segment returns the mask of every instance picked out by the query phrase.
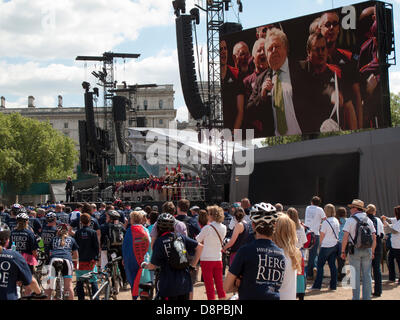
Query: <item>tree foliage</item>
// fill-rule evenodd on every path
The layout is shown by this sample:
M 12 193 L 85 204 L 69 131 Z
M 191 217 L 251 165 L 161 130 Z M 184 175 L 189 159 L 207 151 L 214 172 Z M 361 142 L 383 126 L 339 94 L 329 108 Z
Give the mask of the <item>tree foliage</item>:
M 42 122 L 29 118 L 24 117 L 17 113 L 6 115 L 0 113 L 0 180 L 5 182 L 11 186 L 15 191 L 21 191 L 29 187 L 32 182 L 46 182 L 57 179 L 65 179 L 68 175 L 72 175 L 74 167 L 78 159 L 78 153 L 75 148 L 73 140 L 57 131 L 47 122 Z
M 391 115 L 392 125 L 393 127 L 398 126 L 400 126 L 400 93 L 398 94 L 391 93 L 390 97 L 391 103 Z

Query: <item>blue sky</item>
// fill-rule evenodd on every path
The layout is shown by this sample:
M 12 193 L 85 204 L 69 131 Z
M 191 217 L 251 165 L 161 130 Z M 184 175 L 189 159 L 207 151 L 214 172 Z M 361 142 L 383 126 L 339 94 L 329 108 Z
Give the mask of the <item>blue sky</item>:
M 6 107 L 26 107 L 29 94 L 35 96 L 37 107 L 57 107 L 57 95 L 62 94 L 65 107 L 83 106 L 83 91 L 81 87 L 82 81 L 89 81 L 95 86 L 95 80 L 91 73 L 101 67 L 99 63 L 88 63 L 85 69 L 84 63 L 75 61 L 77 55 L 101 55 L 106 51 L 133 53 L 141 53 L 140 59 L 117 60 L 115 74 L 116 80 L 120 83 L 125 80 L 128 84 L 143 83 L 173 84 L 176 93 L 174 106 L 178 111 L 178 119 L 184 120 L 188 117 L 180 86 L 179 69 L 176 49 L 175 18 L 170 0 L 119 0 L 112 3 L 105 0 L 60 0 L 56 1 L 44 0 L 14 0 L 8 1 L 0 0 L 0 44 L 0 95 L 6 97 Z M 289 0 L 272 2 L 265 0 L 242 0 L 244 9 L 239 16 L 236 4 L 226 15 L 227 21 L 237 22 L 238 18 L 245 29 L 271 22 L 280 21 L 329 9 L 339 7 L 356 3 L 361 1 L 334 0 Z M 390 87 L 392 92 L 400 92 L 400 65 L 390 67 Z M 400 28 L 399 24 L 400 0 L 387 0 L 394 5 L 396 50 L 399 53 Z M 205 16 L 201 15 L 201 24 L 197 27 L 199 44 L 206 52 L 206 33 Z M 196 4 L 202 5 L 205 0 L 187 0 L 187 12 Z

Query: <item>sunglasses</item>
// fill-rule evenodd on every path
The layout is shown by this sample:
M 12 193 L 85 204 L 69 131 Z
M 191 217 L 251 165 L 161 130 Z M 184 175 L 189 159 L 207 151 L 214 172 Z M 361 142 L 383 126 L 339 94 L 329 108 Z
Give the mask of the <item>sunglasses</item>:
M 329 29 L 329 28 L 338 26 L 339 24 L 339 22 L 337 21 L 333 21 L 335 22 L 329 22 L 325 23 L 325 24 L 324 26 Z

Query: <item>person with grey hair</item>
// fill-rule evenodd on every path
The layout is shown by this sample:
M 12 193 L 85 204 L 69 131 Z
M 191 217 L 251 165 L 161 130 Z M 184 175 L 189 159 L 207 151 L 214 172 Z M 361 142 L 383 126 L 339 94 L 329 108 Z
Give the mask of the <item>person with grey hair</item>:
M 265 51 L 269 68 L 259 75 L 256 82 L 247 107 L 248 112 L 258 113 L 260 118 L 260 124 L 258 129 L 260 133 L 257 137 L 275 136 L 292 135 L 301 134 L 302 132 L 297 119 L 298 115 L 295 103 L 297 95 L 302 92 L 298 88 L 302 80 L 298 76 L 299 65 L 288 60 L 289 48 L 289 42 L 285 33 L 281 30 L 275 27 L 268 30 L 265 45 Z

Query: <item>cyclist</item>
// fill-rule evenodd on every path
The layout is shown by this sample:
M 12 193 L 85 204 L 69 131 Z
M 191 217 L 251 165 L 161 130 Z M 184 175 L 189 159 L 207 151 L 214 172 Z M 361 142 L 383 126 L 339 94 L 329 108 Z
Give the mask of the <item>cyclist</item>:
M 78 246 L 74 238 L 68 236 L 68 224 L 60 224 L 57 228 L 57 236 L 54 238 L 50 247 L 50 266 L 49 271 L 50 287 L 46 291 L 46 295 L 50 297 L 55 286 L 55 263 L 62 263 L 62 270 L 61 270 L 64 280 L 64 292 L 69 301 L 74 299 L 74 294 L 72 284 L 72 279 L 74 267 L 77 263 L 78 259 Z
M 45 226 L 46 224 L 46 211 L 42 208 L 37 208 L 36 210 L 36 214 L 37 220 L 38 218 L 42 226 Z
M 177 269 L 170 265 L 171 249 L 174 239 L 178 239 L 183 242 L 187 251 L 190 250 L 196 252 L 190 266 L 193 270 L 199 261 L 203 245 L 192 239 L 182 234 L 177 234 L 174 232 L 175 226 L 175 218 L 170 213 L 162 213 L 157 220 L 157 239 L 154 244 L 153 248 L 153 252 L 150 263 L 145 263 L 141 266 L 150 270 L 154 270 L 158 267 L 160 267 L 158 291 L 159 297 L 163 300 L 188 300 L 193 288 L 189 266 L 182 269 Z
M 101 226 L 101 247 L 103 252 L 102 265 L 103 268 L 107 262 L 112 261 L 111 255 L 114 253 L 119 257 L 122 256 L 122 247 L 126 231 L 124 227 L 120 221 L 120 214 L 115 210 L 109 210 L 106 214 L 106 223 Z M 119 260 L 118 264 L 124 288 L 125 289 L 127 281 L 125 270 L 122 260 Z M 104 254 L 106 251 L 106 255 Z
M 22 282 L 22 283 L 28 291 L 32 291 L 36 294 L 42 294 L 36 279 L 32 275 L 30 268 L 20 253 L 16 251 L 6 249 L 8 246 L 11 232 L 9 227 L 4 223 L 0 223 L 0 296 L 0 300 L 18 300 L 17 287 L 17 282 Z
M 54 212 L 50 212 L 46 214 L 46 224 L 43 228 L 41 238 L 43 239 L 44 247 L 44 251 L 46 256 L 46 260 L 45 264 L 48 265 L 49 263 L 49 253 L 53 238 L 55 238 L 57 234 L 57 217 L 55 213 Z
M 242 246 L 238 251 L 230 267 L 224 283 L 225 292 L 229 292 L 238 290 L 239 300 L 280 300 L 279 290 L 282 284 L 285 268 L 285 259 L 283 250 L 278 247 L 272 240 L 275 224 L 279 216 L 274 206 L 266 203 L 255 204 L 250 210 L 251 218 L 256 240 Z
M 27 212 L 28 212 L 29 220 L 29 225 L 30 227 L 33 231 L 36 236 L 39 237 L 41 233 L 42 229 L 42 225 L 39 219 L 37 218 L 36 217 L 36 211 L 35 211 L 32 209 L 28 209 Z
M 150 235 L 147 229 L 142 225 L 143 217 L 143 212 L 132 211 L 130 215 L 130 222 L 131 226 L 127 231 L 124 238 L 122 249 L 124 267 L 126 272 L 126 276 L 131 288 L 132 299 L 136 300 L 139 295 L 139 284 L 141 280 L 144 282 L 150 282 L 150 277 L 147 279 L 141 279 L 141 273 L 140 267 L 144 260 L 147 252 L 150 246 Z
M 75 239 L 77 244 L 79 248 L 79 266 L 76 272 L 76 277 L 78 280 L 76 284 L 76 291 L 78 296 L 78 300 L 85 300 L 85 294 L 83 286 L 83 282 L 78 279 L 85 274 L 92 271 L 97 273 L 96 263 L 99 259 L 99 244 L 97 234 L 93 229 L 89 227 L 91 220 L 90 214 L 85 213 L 80 214 L 80 219 L 82 226 L 75 234 Z M 95 276 L 91 281 L 92 289 L 93 294 L 98 291 L 97 280 Z
M 100 230 L 100 226 L 97 219 L 96 218 L 92 216 L 93 209 L 91 205 L 87 203 L 84 203 L 78 218 L 74 220 L 72 220 L 70 225 L 75 231 L 74 233 L 72 230 L 69 234 L 73 236 L 75 234 L 76 230 L 82 229 L 82 225 L 79 218 L 81 214 L 85 213 L 89 214 L 90 218 L 89 227 L 96 231 L 98 239 L 99 244 L 101 235 Z
M 35 236 L 33 232 L 29 228 L 29 216 L 23 212 L 18 214 L 16 218 L 17 224 L 15 229 L 11 233 L 10 240 L 11 244 L 15 244 L 16 250 L 23 256 L 29 267 L 32 274 L 37 263 L 37 254 L 38 244 Z M 30 294 L 29 288 L 26 293 Z
M 11 231 L 16 227 L 17 223 L 16 217 L 20 212 L 23 207 L 20 204 L 16 203 L 17 204 L 13 204 L 11 208 L 9 220 L 8 218 L 7 223 Z
M 69 215 L 63 211 L 63 205 L 61 204 L 57 204 L 55 207 L 55 212 L 57 219 L 59 223 L 69 224 Z
M 9 217 L 10 217 L 8 213 L 4 210 L 4 206 L 2 205 L 0 205 L 0 223 L 4 223 L 7 224 Z

